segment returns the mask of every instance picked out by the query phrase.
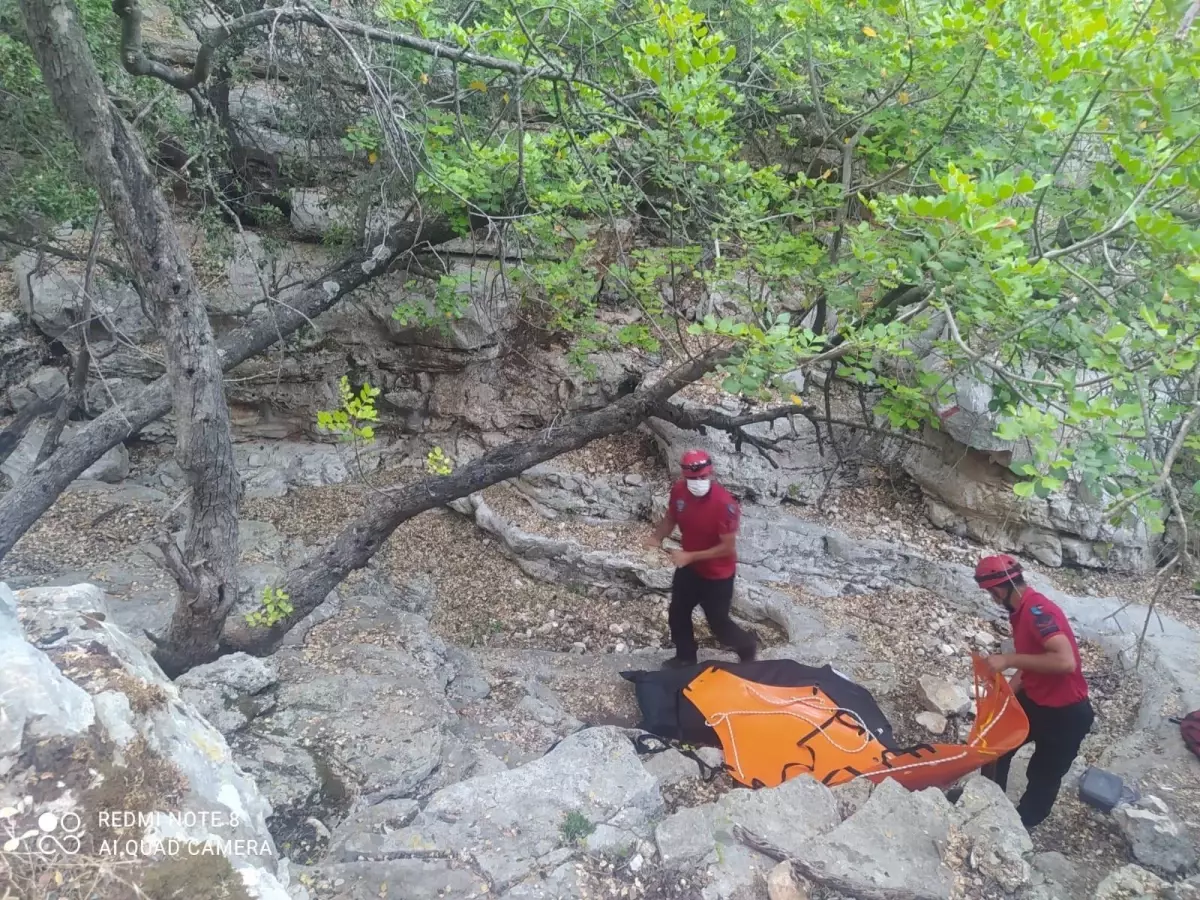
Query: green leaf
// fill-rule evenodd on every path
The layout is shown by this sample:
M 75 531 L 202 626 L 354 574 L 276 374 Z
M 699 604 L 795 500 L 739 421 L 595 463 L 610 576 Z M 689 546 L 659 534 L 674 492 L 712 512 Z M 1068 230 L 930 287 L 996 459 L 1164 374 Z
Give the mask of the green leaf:
M 1021 497 L 1026 498 L 1030 497 L 1034 495 L 1035 487 L 1034 482 L 1027 481 L 1016 483 L 1013 488 L 1015 494 Z

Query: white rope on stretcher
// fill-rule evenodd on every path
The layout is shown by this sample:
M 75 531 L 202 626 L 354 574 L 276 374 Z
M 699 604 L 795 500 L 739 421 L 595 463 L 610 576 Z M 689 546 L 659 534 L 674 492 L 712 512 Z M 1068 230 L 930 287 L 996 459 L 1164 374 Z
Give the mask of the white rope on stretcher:
M 715 728 L 720 724 L 727 724 L 732 716 L 774 716 L 781 715 L 797 718 L 811 725 L 835 748 L 847 754 L 855 754 L 867 748 L 874 739 L 874 735 L 855 711 L 829 703 L 823 703 L 814 697 L 775 698 L 769 697 L 750 687 L 743 689 L 763 702 L 773 706 L 794 706 L 799 705 L 824 714 L 821 718 L 828 718 L 829 714 L 845 713 L 856 721 L 862 728 L 866 736 L 857 748 L 849 748 L 841 744 L 827 733 L 827 727 L 798 712 L 785 709 L 773 710 L 734 710 L 721 712 L 705 719 L 706 725 Z M 739 775 L 743 775 L 732 726 L 728 726 L 728 738 L 734 769 Z
M 826 713 L 843 712 L 859 723 L 867 736 L 858 748 L 849 749 L 828 735 L 826 727 L 799 713 L 787 710 L 737 710 L 721 712 L 705 719 L 706 725 L 715 729 L 719 724 L 728 724 L 728 740 L 735 771 L 740 777 L 743 773 L 730 719 L 734 716 L 769 715 L 784 715 L 802 720 L 814 726 L 825 739 L 838 750 L 850 754 L 861 752 L 874 740 L 874 736 L 860 715 L 855 711 L 829 703 L 823 703 L 814 697 L 775 698 L 763 694 L 748 685 L 744 690 L 763 702 L 773 706 L 803 706 Z M 952 756 L 888 767 L 885 773 L 890 774 L 937 765 L 965 758 L 968 754 L 964 751 Z M 1012 699 L 1006 697 L 1003 706 L 967 746 L 972 747 L 983 741 L 991 730 L 1002 718 Z M 854 775 L 852 779 L 884 774 L 878 770 Z

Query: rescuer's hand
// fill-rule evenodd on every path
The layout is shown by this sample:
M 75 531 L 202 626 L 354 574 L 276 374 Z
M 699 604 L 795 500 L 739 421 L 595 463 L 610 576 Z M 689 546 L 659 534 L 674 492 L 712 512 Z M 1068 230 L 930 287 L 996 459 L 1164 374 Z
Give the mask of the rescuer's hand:
M 642 542 L 643 546 L 648 549 L 661 549 L 662 539 L 652 534 L 644 538 Z
M 1000 673 L 1011 667 L 1007 654 L 994 654 L 986 657 L 985 662 L 992 673 Z
M 689 552 L 681 550 L 672 550 L 668 552 L 674 565 L 679 568 L 689 565 L 693 560 L 693 554 Z

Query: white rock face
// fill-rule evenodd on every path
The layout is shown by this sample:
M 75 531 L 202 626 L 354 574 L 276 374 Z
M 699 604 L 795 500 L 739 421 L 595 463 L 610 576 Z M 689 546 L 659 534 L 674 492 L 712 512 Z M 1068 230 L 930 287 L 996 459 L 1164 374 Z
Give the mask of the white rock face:
M 923 675 L 918 679 L 920 700 L 928 711 L 943 716 L 966 713 L 971 707 L 971 701 L 966 691 L 961 686 L 933 676 Z
M 200 855 L 219 847 L 255 898 L 285 900 L 287 875 L 265 822 L 273 811 L 252 780 L 235 764 L 223 736 L 188 704 L 158 666 L 124 632 L 111 624 L 105 593 L 90 584 L 32 589 L 14 593 L 0 583 L 0 658 L 4 659 L 5 690 L 0 692 L 0 768 L 7 780 L 0 792 L 0 807 L 7 807 L 34 782 L 42 786 L 34 806 L 22 809 L 22 815 L 56 815 L 63 823 L 78 822 L 81 839 L 95 838 L 118 816 L 133 815 L 141 831 L 136 856 L 153 860 L 165 853 Z M 103 794 L 105 808 L 98 808 L 71 764 L 72 754 L 90 753 L 91 767 L 108 772 L 108 778 L 122 778 L 130 765 L 140 769 L 128 779 L 148 786 L 145 795 Z M 20 761 L 34 743 L 52 738 L 66 742 L 72 753 L 35 754 L 32 766 Z M 47 774 L 62 788 L 57 796 L 44 798 Z M 115 809 L 121 803 L 140 805 L 136 810 Z M 14 675 L 19 689 L 9 690 Z

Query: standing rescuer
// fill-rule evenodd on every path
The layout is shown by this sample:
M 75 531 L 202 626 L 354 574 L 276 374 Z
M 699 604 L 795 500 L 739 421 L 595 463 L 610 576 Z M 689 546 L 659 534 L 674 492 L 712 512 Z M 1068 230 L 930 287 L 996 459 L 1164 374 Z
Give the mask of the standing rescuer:
M 697 649 L 691 617 L 696 606 L 702 607 L 712 633 L 723 644 L 736 650 L 741 661 L 751 661 L 756 657 L 757 636 L 736 625 L 730 617 L 737 563 L 736 536 L 740 520 L 740 508 L 735 498 L 712 478 L 712 462 L 705 451 L 689 450 L 681 458 L 682 477 L 672 486 L 666 513 L 646 542 L 649 548 L 661 549 L 662 542 L 679 525 L 682 549 L 669 552 L 675 566 L 669 610 L 669 627 L 677 655 L 663 664 L 667 669 L 697 664 Z
M 1018 670 L 1009 682 L 1029 721 L 1029 732 L 1024 744 L 1033 743 L 1036 747 L 1028 765 L 1028 786 L 1017 807 L 1025 828 L 1032 829 L 1048 816 L 1058 796 L 1063 777 L 1067 774 L 1095 720 L 1086 680 L 1082 675 L 1077 641 L 1063 611 L 1047 597 L 1025 584 L 1019 562 L 1009 555 L 997 555 L 983 558 L 976 567 L 975 580 L 997 603 L 1007 609 L 1012 627 L 1015 653 L 990 655 L 986 660 L 992 671 Z M 985 769 L 985 773 L 1004 789 L 1015 750 Z

